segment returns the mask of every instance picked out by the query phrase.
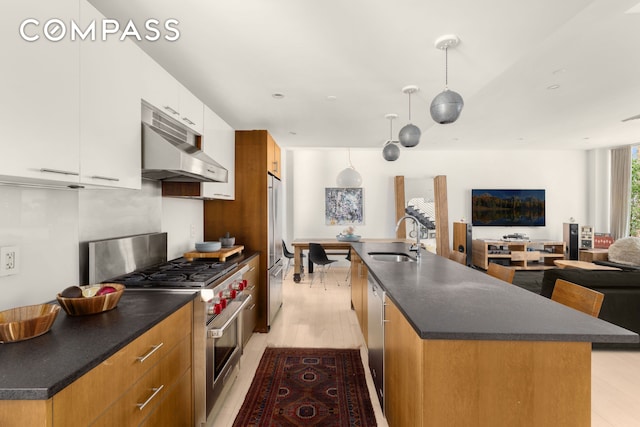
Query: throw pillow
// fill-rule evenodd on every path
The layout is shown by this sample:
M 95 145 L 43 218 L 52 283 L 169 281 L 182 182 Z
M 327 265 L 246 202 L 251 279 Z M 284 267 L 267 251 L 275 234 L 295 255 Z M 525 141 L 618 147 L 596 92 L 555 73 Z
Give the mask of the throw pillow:
M 616 240 L 613 244 L 610 245 L 608 252 L 608 259 L 613 262 L 623 264 L 636 266 L 640 264 L 640 237 L 627 237 Z

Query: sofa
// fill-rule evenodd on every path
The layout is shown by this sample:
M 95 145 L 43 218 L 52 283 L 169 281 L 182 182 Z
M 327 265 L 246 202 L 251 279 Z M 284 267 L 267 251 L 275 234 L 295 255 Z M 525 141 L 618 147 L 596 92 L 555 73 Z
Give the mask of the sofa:
M 600 292 L 604 294 L 604 299 L 599 318 L 629 330 L 640 333 L 640 271 L 617 271 L 570 269 L 550 269 L 544 271 L 540 295 L 551 298 L 556 279 L 563 279 Z M 594 348 L 635 348 L 640 349 L 640 344 L 600 344 L 594 344 Z

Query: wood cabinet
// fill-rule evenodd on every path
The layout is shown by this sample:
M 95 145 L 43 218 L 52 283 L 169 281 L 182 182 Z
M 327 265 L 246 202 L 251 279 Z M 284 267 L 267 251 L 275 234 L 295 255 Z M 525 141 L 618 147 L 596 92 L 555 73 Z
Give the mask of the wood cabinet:
M 259 262 L 259 286 L 256 301 L 257 318 L 256 331 L 261 332 L 268 332 L 267 306 L 269 301 L 267 285 L 268 281 L 267 262 L 268 232 L 268 201 L 267 184 L 269 171 L 268 166 L 268 148 L 272 139 L 266 130 L 253 130 L 249 131 L 235 131 L 235 147 L 236 195 L 235 200 L 205 200 L 204 205 L 204 240 L 217 240 L 227 232 L 236 237 L 236 243 L 244 245 L 247 250 L 256 251 L 261 254 Z
M 138 425 L 144 422 L 146 417 L 158 417 L 162 414 L 168 414 L 181 420 L 177 425 L 192 425 L 193 411 L 191 378 L 192 344 L 192 305 L 188 304 L 157 325 L 61 391 L 52 398 L 53 425 L 76 426 L 94 425 L 99 426 L 130 425 Z M 95 390 L 100 390 L 98 396 Z
M 43 35 L 43 26 L 46 20 L 56 17 L 67 23 L 78 18 L 78 0 L 62 0 L 51 2 L 32 0 L 9 0 L 2 3 L 3 11 L 0 15 L 0 35 L 3 45 L 3 65 L 0 69 L 0 91 L 2 98 L 0 105 L 0 127 L 3 141 L 0 159 L 0 181 L 60 185 L 78 184 L 80 171 L 79 126 L 79 42 L 72 42 L 66 37 L 57 42 L 50 41 Z M 19 26 L 27 18 L 37 19 L 40 23 L 26 25 L 24 32 L 27 37 L 39 37 L 33 41 L 26 41 L 20 36 Z
M 486 270 L 490 261 L 508 265 L 519 270 L 535 270 L 555 268 L 554 261 L 560 259 L 564 259 L 565 247 L 565 243 L 561 241 L 548 241 L 544 240 L 528 241 L 515 241 L 483 240 L 477 239 L 472 241 L 472 261 L 474 265 Z
M 249 269 L 243 276 L 243 280 L 247 280 L 247 287 L 244 291 L 252 296 L 252 300 L 244 310 L 242 315 L 243 335 L 243 349 L 251 337 L 257 324 L 257 309 L 256 311 L 259 282 L 259 256 L 256 256 L 247 262 Z
M 281 152 L 280 148 L 273 138 L 267 133 L 266 137 L 267 139 L 267 170 L 276 177 L 281 178 Z
M 351 253 L 351 302 L 360 326 L 365 341 L 368 345 L 368 293 L 367 289 L 368 283 L 368 269 L 362 260 L 356 252 L 352 250 Z
M 141 109 L 140 87 L 142 83 L 142 74 L 137 71 L 141 65 L 143 52 L 132 42 L 113 37 L 103 41 L 78 43 L 80 48 L 80 144 L 80 179 L 81 183 L 93 186 L 102 186 L 135 189 L 141 189 Z M 80 2 L 80 15 L 83 29 L 92 21 L 101 22 L 103 15 L 93 6 L 84 0 Z
M 390 427 L 407 426 L 422 426 L 422 418 L 423 386 L 422 380 L 423 356 L 423 343 L 395 304 L 387 297 L 385 301 L 384 345 L 385 416 Z

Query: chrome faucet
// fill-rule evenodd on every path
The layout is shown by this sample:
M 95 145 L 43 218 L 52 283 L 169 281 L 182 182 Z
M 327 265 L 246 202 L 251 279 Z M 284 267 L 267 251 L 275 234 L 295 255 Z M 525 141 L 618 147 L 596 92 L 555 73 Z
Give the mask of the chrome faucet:
M 416 242 L 411 245 L 410 251 L 416 251 L 416 258 L 420 260 L 420 251 L 421 247 L 420 238 L 420 224 L 417 218 L 411 215 L 406 215 L 399 219 L 396 225 L 395 229 L 396 234 L 403 220 L 409 219 L 413 220 L 414 226 L 414 232 L 416 236 Z

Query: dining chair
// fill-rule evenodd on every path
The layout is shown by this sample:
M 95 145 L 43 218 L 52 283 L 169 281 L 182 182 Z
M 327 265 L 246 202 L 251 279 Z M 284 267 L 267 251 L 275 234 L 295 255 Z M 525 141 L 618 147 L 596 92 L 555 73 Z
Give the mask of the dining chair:
M 350 286 L 351 270 L 351 247 L 349 247 L 345 260 L 349 262 L 349 266 L 347 272 L 347 274 L 345 278 L 345 283 L 349 283 Z
M 337 260 L 332 260 L 328 258 L 326 252 L 321 244 L 315 243 L 309 243 L 309 259 L 313 264 L 317 264 L 321 268 L 320 273 L 320 280 L 323 285 L 324 283 L 324 288 L 326 291 L 326 283 L 325 276 L 331 266 L 332 263 L 337 262 Z M 315 274 L 310 284 L 310 288 L 315 280 L 316 275 Z
M 561 279 L 556 279 L 555 285 L 552 294 L 551 299 L 562 304 L 595 317 L 598 317 L 605 295 L 599 292 L 568 281 Z
M 285 272 L 283 278 L 287 278 L 286 277 L 290 269 L 292 262 L 295 264 L 295 254 L 289 251 L 283 239 L 282 242 L 282 246 L 283 254 L 287 260 L 287 264 L 285 268 Z M 300 272 L 303 273 L 304 269 L 304 260 L 305 256 L 302 252 L 301 254 L 300 267 Z
M 495 263 L 488 263 L 487 274 L 504 281 L 509 283 L 513 283 L 513 279 L 515 274 L 515 269 L 508 267 Z
M 449 253 L 449 259 L 450 259 L 464 265 L 466 265 L 466 254 L 463 253 L 458 251 L 452 250 Z

